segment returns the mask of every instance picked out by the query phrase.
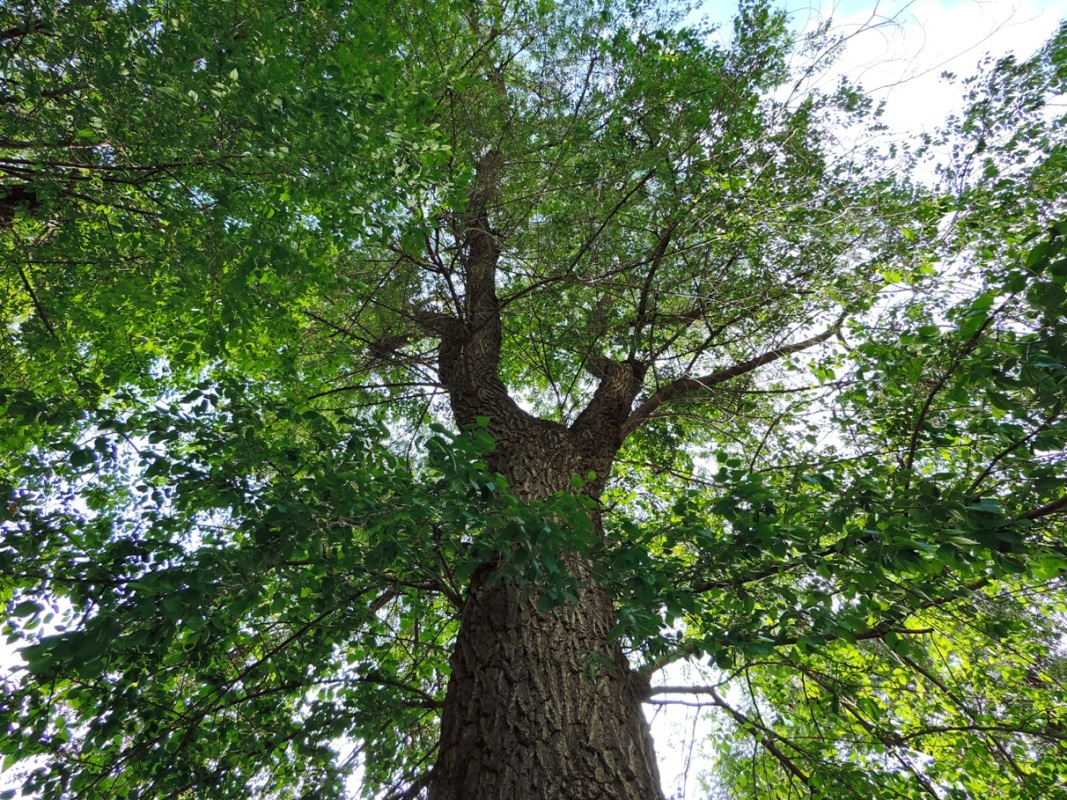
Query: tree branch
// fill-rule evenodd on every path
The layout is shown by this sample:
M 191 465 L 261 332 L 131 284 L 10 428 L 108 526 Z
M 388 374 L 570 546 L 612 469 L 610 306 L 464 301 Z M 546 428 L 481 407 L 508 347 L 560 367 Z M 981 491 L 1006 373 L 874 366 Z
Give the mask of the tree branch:
M 496 289 L 496 276 L 501 250 L 497 232 L 492 228 L 489 213 L 500 192 L 500 173 L 504 165 L 503 155 L 494 147 L 478 160 L 466 210 L 455 221 L 461 228 L 456 237 L 462 244 L 460 256 L 465 280 L 464 315 L 458 327 L 445 315 L 434 316 L 433 323 L 447 323 L 442 331 L 438 357 L 438 375 L 448 395 L 455 421 L 460 425 L 472 424 L 481 416 L 489 417 L 497 426 L 489 431 L 500 440 L 505 419 L 527 420 L 531 417 L 514 402 L 499 374 L 502 333 L 500 305 Z
M 784 751 L 776 745 L 774 738 L 791 747 L 797 747 L 793 743 L 781 736 L 758 721 L 751 718 L 729 705 L 716 690 L 712 689 L 709 693 L 712 699 L 712 704 L 722 709 L 748 733 L 752 736 L 769 752 L 793 775 L 805 786 L 810 786 L 808 777 Z
M 19 265 L 17 269 L 24 287 L 26 291 L 29 295 L 40 319 L 45 325 L 50 335 L 54 338 L 57 336 L 55 328 L 45 310 L 42 304 L 32 286 L 26 273 Z
M 822 333 L 805 340 L 771 350 L 749 360 L 735 364 L 728 368 L 696 378 L 680 378 L 658 390 L 636 409 L 630 415 L 623 428 L 624 438 L 634 431 L 647 420 L 663 405 L 677 398 L 694 392 L 708 389 L 715 385 L 747 373 L 791 354 L 810 348 L 831 338 L 841 326 L 842 317 L 833 326 Z
M 633 342 L 630 353 L 630 358 L 636 358 L 638 350 L 638 341 L 649 317 L 649 301 L 652 294 L 652 287 L 656 273 L 665 256 L 673 236 L 679 226 L 679 222 L 673 222 L 659 237 L 654 252 L 649 260 L 650 264 L 648 272 L 641 288 L 633 334 Z
M 425 789 L 430 785 L 433 775 L 432 769 L 416 779 L 405 789 L 387 796 L 386 800 L 413 800 Z
M 572 272 L 585 254 L 597 240 L 611 221 L 626 204 L 656 173 L 656 168 L 652 168 L 643 174 L 629 191 L 614 205 L 595 230 L 585 240 L 564 271 L 565 275 Z
M 1031 520 L 1036 520 L 1054 513 L 1067 507 L 1067 494 L 1058 499 L 1036 508 L 1026 514 L 1025 518 Z
M 971 720 L 976 725 L 981 725 L 981 714 L 966 703 L 962 696 L 958 695 L 946 682 L 912 659 L 898 652 L 893 651 L 891 656 L 925 678 L 954 703 L 956 708 Z M 1001 758 L 1011 769 L 1019 779 L 1025 780 L 1025 776 L 1016 762 L 1010 751 L 994 736 L 988 735 L 987 740 L 995 751 L 1000 754 Z
M 46 25 L 44 21 L 32 15 L 25 23 L 0 30 L 0 43 L 5 43 L 14 39 L 20 39 L 31 33 L 42 32 L 46 35 L 51 35 L 51 32 Z
M 985 319 L 952 360 L 944 372 L 935 383 L 928 394 L 916 419 L 910 438 L 906 457 L 903 465 L 908 471 L 912 468 L 917 452 L 920 432 L 931 409 L 934 399 L 945 386 L 949 379 L 961 365 L 966 357 L 973 351 L 980 341 L 984 333 L 996 316 L 1008 306 L 1008 300 Z
M 795 668 L 829 693 L 838 697 L 841 704 L 866 733 L 879 741 L 900 764 L 911 773 L 925 793 L 931 797 L 938 798 L 939 796 L 927 777 L 905 758 L 899 749 L 905 746 L 904 738 L 897 734 L 890 734 L 873 722 L 867 719 L 861 714 L 853 701 L 835 688 L 827 683 L 821 676 L 799 664 L 792 664 Z
M 587 360 L 587 368 L 600 382 L 592 398 L 573 423 L 571 429 L 580 433 L 593 433 L 597 438 L 617 441 L 620 445 L 625 437 L 620 433 L 636 395 L 640 390 L 648 365 L 635 359 L 620 361 L 596 357 Z
M 660 686 L 651 688 L 648 693 L 651 696 L 662 694 L 679 694 L 702 695 L 708 695 L 714 693 L 718 687 L 708 686 Z

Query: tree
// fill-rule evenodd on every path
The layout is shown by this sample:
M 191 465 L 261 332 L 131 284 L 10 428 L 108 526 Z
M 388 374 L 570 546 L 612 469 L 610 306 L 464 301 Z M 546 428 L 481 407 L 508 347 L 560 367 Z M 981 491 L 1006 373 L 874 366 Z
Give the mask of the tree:
M 821 92 L 813 81 L 841 44 L 827 29 L 798 39 L 783 14 L 760 2 L 742 4 L 729 44 L 714 45 L 657 4 L 575 2 L 375 5 L 321 0 L 292 11 L 288 4 L 26 4 L 4 28 L 4 278 L 4 590 L 27 669 L 10 677 L 3 758 L 29 764 L 25 790 L 47 797 L 338 797 L 356 768 L 367 795 L 443 798 L 663 797 L 641 705 L 680 692 L 721 710 L 719 779 L 738 797 L 1050 796 L 1064 786 L 1061 632 L 1064 486 L 1064 144 L 1050 99 L 1063 94 L 1065 28 L 1032 61 L 992 60 L 968 85 L 969 111 L 913 152 L 839 145 L 842 125 L 876 133 L 877 109 L 848 81 Z M 680 660 L 713 666 L 706 686 L 653 687 L 652 674 Z M 910 178 L 909 168 L 940 151 L 940 184 L 931 188 Z

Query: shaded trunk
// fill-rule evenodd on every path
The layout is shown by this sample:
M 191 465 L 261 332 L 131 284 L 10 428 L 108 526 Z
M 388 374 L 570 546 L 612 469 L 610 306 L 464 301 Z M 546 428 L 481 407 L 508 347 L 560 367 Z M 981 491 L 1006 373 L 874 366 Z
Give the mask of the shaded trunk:
M 583 589 L 577 601 L 540 613 L 532 589 L 488 580 L 490 569 L 472 581 L 462 614 L 443 714 L 439 756 L 430 787 L 430 800 L 529 800 L 542 799 L 657 800 L 662 798 L 654 752 L 641 707 L 643 689 L 611 634 L 616 622 L 608 594 L 591 579 L 588 563 L 574 554 L 560 554 Z M 503 403 L 489 428 L 498 441 L 492 467 L 506 476 L 512 491 L 525 500 L 543 498 L 567 488 L 572 476 L 598 475 L 583 488 L 593 496 L 598 494 L 618 446 L 618 438 L 603 421 L 615 416 L 590 414 L 570 428 L 526 415 Z
M 609 597 L 596 585 L 585 589 L 579 600 L 540 614 L 524 590 L 498 582 L 490 587 L 483 581 L 471 588 L 463 613 L 443 715 L 439 758 L 430 788 L 430 800 L 655 800 L 662 797 L 652 745 L 640 705 L 641 692 L 618 647 L 608 639 L 615 620 Z

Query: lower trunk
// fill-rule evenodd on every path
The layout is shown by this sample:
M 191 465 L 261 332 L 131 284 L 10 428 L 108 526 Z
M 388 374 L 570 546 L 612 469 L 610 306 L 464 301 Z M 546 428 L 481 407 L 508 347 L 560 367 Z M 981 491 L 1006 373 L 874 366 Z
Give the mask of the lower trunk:
M 640 692 L 619 648 L 608 640 L 615 619 L 609 597 L 595 585 L 583 592 L 579 600 L 541 614 L 523 589 L 499 583 L 489 586 L 483 581 L 473 585 L 464 608 L 443 715 L 439 754 L 428 797 L 438 800 L 663 800 L 652 745 L 640 705 Z

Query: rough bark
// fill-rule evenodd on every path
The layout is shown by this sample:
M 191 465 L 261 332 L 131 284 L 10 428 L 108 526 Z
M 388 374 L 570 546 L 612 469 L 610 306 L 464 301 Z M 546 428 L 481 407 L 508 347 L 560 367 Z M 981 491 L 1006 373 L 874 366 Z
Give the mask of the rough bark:
M 607 800 L 662 799 L 654 753 L 641 707 L 644 692 L 611 634 L 616 621 L 610 598 L 591 578 L 586 563 L 573 554 L 562 554 L 574 576 L 586 587 L 577 601 L 540 613 L 532 589 L 489 580 L 490 566 L 473 580 L 464 606 L 443 713 L 439 756 L 430 786 L 430 800 L 490 800 L 584 798 Z M 632 365 L 618 365 L 601 385 L 585 413 L 569 428 L 532 417 L 490 392 L 500 403 L 494 413 L 484 404 L 478 410 L 491 418 L 490 429 L 498 439 L 493 467 L 507 477 L 512 490 L 525 499 L 543 498 L 567 488 L 571 475 L 598 475 L 584 488 L 595 495 L 602 486 L 621 438 L 619 433 L 638 383 Z M 474 410 L 461 406 L 456 416 L 474 414 Z
M 614 619 L 610 600 L 599 588 L 589 587 L 579 600 L 541 615 L 521 589 L 500 583 L 490 585 L 473 586 L 464 609 L 443 716 L 439 756 L 430 790 L 430 800 L 651 800 L 662 797 L 653 749 L 640 707 L 641 693 L 618 648 L 608 642 Z

